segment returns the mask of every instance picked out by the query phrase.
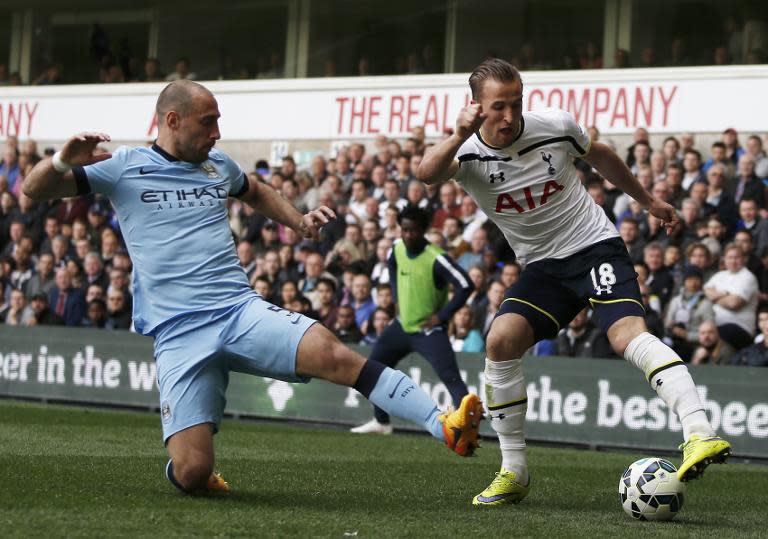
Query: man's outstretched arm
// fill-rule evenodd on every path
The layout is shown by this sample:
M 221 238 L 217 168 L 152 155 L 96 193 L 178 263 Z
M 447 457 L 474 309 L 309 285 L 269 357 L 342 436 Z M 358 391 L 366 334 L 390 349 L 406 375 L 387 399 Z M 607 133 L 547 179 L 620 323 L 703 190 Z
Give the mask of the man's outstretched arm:
M 598 142 L 593 142 L 589 150 L 583 159 L 591 165 L 604 177 L 630 196 L 653 215 L 662 220 L 668 233 L 672 232 L 679 222 L 676 210 L 669 204 L 652 196 L 649 192 L 645 190 L 622 160 L 610 147 Z
M 22 187 L 24 194 L 37 201 L 56 199 L 76 196 L 86 190 L 87 186 L 80 186 L 71 170 L 72 167 L 88 165 L 111 158 L 111 153 L 93 155 L 98 144 L 111 140 L 108 135 L 101 133 L 81 133 L 69 139 L 62 148 L 53 158 L 46 158 L 39 162 L 25 178 Z
M 303 215 L 274 189 L 269 185 L 261 181 L 252 181 L 246 177 L 245 181 L 250 182 L 247 192 L 239 198 L 270 219 L 296 230 L 302 237 L 318 240 L 320 228 L 337 217 L 329 207 L 322 206 Z

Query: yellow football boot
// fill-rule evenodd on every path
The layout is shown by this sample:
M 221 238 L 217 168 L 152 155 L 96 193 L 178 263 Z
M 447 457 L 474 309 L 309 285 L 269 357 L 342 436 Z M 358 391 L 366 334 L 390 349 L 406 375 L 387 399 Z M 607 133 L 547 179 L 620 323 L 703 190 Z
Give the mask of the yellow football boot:
M 678 447 L 683 451 L 683 461 L 678 469 L 677 476 L 679 480 L 684 482 L 700 477 L 708 465 L 714 463 L 724 463 L 732 452 L 730 443 L 718 436 L 705 437 L 693 434 L 688 441 Z
M 523 500 L 527 495 L 530 489 L 531 482 L 530 478 L 525 486 L 516 481 L 516 473 L 509 471 L 502 467 L 490 485 L 481 493 L 475 496 L 472 503 L 476 506 L 497 506 L 507 504 L 516 504 Z

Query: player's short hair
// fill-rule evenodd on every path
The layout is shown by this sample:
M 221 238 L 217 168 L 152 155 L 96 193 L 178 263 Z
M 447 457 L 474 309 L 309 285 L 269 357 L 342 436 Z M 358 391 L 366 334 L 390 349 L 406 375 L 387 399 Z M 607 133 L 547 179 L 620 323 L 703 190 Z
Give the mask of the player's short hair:
M 469 78 L 469 85 L 471 89 L 473 99 L 477 99 L 486 80 L 491 79 L 501 82 L 510 82 L 519 81 L 522 87 L 522 80 L 519 72 L 510 62 L 497 58 L 488 58 L 474 69 Z
M 192 98 L 195 94 L 201 92 L 210 94 L 210 91 L 200 84 L 189 80 L 177 80 L 166 85 L 159 95 L 156 105 L 156 112 L 159 124 L 162 124 L 166 114 L 171 111 L 175 111 L 183 117 L 189 114 L 193 109 L 194 104 Z
M 398 217 L 398 224 L 402 224 L 403 219 L 408 219 L 415 222 L 421 229 L 425 231 L 428 229 L 430 221 L 429 214 L 424 210 L 415 205 L 409 204 L 400 213 Z

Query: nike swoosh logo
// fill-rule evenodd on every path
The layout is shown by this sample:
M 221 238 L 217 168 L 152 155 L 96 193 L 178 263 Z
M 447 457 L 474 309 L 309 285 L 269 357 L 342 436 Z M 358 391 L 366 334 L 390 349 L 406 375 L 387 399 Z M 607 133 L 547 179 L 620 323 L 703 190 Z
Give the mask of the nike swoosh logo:
M 406 377 L 405 376 L 400 379 L 395 387 L 392 392 L 389 396 L 390 400 L 394 396 L 397 390 L 397 389 L 402 382 L 402 381 L 406 379 Z
M 152 173 L 157 171 L 161 169 L 159 169 L 145 170 L 144 167 L 141 167 L 139 171 L 140 175 L 144 175 Z

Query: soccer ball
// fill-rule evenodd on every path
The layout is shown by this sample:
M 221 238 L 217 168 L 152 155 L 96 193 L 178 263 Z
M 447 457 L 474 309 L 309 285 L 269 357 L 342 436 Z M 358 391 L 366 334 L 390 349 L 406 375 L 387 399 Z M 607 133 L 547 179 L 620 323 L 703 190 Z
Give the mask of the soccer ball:
M 624 471 L 619 482 L 619 500 L 625 512 L 634 518 L 640 520 L 671 520 L 683 506 L 685 485 L 677 479 L 677 468 L 669 461 L 658 458 L 644 458 L 633 463 Z

